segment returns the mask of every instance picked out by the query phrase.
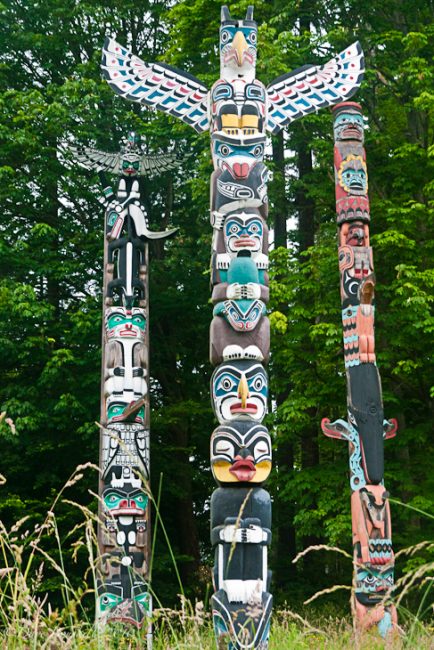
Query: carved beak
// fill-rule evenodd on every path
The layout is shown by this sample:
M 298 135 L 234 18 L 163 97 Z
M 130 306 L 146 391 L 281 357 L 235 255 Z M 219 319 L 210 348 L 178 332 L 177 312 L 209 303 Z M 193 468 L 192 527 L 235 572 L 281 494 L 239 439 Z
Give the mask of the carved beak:
M 248 386 L 246 378 L 244 374 L 243 373 L 239 383 L 238 390 L 238 396 L 241 401 L 242 409 L 246 408 L 246 401 L 249 396 L 249 393 Z
M 232 46 L 235 50 L 237 54 L 237 62 L 240 67 L 243 63 L 243 55 L 244 51 L 248 49 L 248 45 L 245 39 L 244 34 L 240 31 L 238 31 L 235 36 L 233 41 Z

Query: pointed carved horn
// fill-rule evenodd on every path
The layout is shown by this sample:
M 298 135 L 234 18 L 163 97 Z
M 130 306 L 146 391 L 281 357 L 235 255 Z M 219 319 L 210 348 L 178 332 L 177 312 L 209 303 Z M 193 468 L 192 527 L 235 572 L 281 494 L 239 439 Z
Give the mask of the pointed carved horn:
M 231 20 L 231 16 L 228 7 L 225 5 L 224 4 L 221 8 L 221 22 L 223 22 Z
M 253 12 L 254 8 L 253 5 L 250 5 L 247 7 L 246 18 L 244 19 L 249 20 L 253 20 Z

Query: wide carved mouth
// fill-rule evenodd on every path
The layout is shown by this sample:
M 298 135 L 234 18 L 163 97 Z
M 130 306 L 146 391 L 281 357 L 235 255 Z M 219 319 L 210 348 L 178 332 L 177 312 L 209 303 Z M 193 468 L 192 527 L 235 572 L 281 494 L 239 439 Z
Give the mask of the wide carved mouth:
M 256 241 L 249 238 L 241 238 L 237 240 L 233 244 L 235 248 L 241 247 L 255 247 L 256 245 Z
M 118 508 L 112 509 L 110 510 L 110 514 L 114 516 L 144 516 L 145 512 L 143 509 L 136 507 L 120 507 Z
M 230 473 L 234 474 L 239 481 L 246 482 L 251 481 L 254 477 L 256 473 L 256 468 L 253 461 L 249 459 L 241 459 L 236 461 L 235 461 L 230 469 Z
M 251 402 L 246 402 L 245 406 L 243 407 L 241 402 L 237 402 L 230 406 L 230 409 L 231 413 L 247 413 L 256 414 L 258 410 L 258 409 L 257 405 Z

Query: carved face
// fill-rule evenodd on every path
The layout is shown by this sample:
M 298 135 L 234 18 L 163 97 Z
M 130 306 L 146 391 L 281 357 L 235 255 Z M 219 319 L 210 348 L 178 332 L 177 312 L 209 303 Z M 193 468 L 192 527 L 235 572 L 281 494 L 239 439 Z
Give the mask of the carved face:
M 238 361 L 230 363 L 223 363 L 215 369 L 211 379 L 212 402 L 215 414 L 220 423 L 241 419 L 246 419 L 261 422 L 267 411 L 268 379 L 266 372 L 261 364 L 253 361 Z
M 123 489 L 116 487 L 110 487 L 104 490 L 102 496 L 105 508 L 108 513 L 113 516 L 144 516 L 148 501 L 148 496 L 141 490 L 136 488 L 128 490 L 125 485 Z
M 249 8 L 245 20 L 238 20 L 232 19 L 227 7 L 223 7 L 222 11 L 220 33 L 220 50 L 221 76 L 224 78 L 228 75 L 232 74 L 245 76 L 247 75 L 254 76 L 257 53 L 257 24 L 252 20 L 253 16 L 253 9 Z
M 149 615 L 152 609 L 152 598 L 149 592 L 146 583 L 136 581 L 130 586 L 127 580 L 127 585 L 125 589 L 121 581 L 111 582 L 105 580 L 105 584 L 98 586 L 98 615 L 107 620 L 116 621 L 129 622 L 140 628 Z M 131 598 L 127 597 L 131 592 Z
M 122 155 L 120 166 L 120 173 L 125 176 L 132 178 L 138 176 L 140 172 L 140 156 L 136 154 L 132 153 L 127 153 Z
M 211 144 L 214 167 L 229 171 L 233 178 L 237 180 L 242 179 L 246 179 L 255 165 L 263 160 L 266 140 L 265 136 L 243 137 L 235 137 L 226 136 L 219 132 L 212 134 Z
M 211 464 L 214 477 L 219 483 L 225 483 L 248 482 L 254 484 L 261 483 L 267 479 L 271 470 L 271 441 L 268 431 L 264 426 L 246 422 L 237 421 L 217 427 L 213 433 L 211 439 Z
M 265 224 L 259 215 L 241 212 L 232 215 L 228 215 L 224 223 L 224 239 L 226 251 L 232 256 L 236 256 L 241 250 L 249 250 L 252 254 L 261 252 L 263 245 L 263 241 L 265 228 Z
M 105 310 L 105 327 L 107 340 L 119 338 L 137 338 L 144 339 L 146 330 L 146 319 L 143 310 L 138 308 L 127 309 L 122 307 L 111 307 Z
M 124 391 L 120 395 L 113 393 L 106 399 L 107 416 L 106 414 L 107 424 L 117 422 L 133 422 L 145 425 L 145 408 L 141 399 L 135 400 L 133 391 Z
M 335 141 L 350 140 L 355 140 L 363 142 L 364 134 L 364 125 L 361 113 L 353 109 L 346 109 L 339 113 L 335 119 L 334 124 L 334 135 Z
M 368 184 L 366 164 L 361 156 L 350 154 L 342 162 L 339 168 L 338 175 L 339 185 L 348 193 L 354 195 L 366 195 L 368 190 Z
M 393 567 L 387 568 L 386 570 L 382 571 L 378 569 L 367 569 L 359 567 L 356 571 L 356 594 L 362 593 L 365 594 L 378 594 L 380 598 L 384 593 L 389 591 L 394 586 L 394 574 Z
M 365 246 L 365 231 L 363 222 L 356 221 L 349 224 L 345 243 L 349 246 Z

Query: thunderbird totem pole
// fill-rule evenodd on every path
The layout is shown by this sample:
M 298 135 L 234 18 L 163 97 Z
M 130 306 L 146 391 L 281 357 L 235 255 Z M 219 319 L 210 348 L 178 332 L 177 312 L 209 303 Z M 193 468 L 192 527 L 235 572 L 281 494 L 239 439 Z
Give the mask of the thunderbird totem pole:
M 384 463 L 383 440 L 394 437 L 398 428 L 395 420 L 384 420 L 380 377 L 376 364 L 374 330 L 374 292 L 375 282 L 372 250 L 369 239 L 370 209 L 368 195 L 368 180 L 364 142 L 364 127 L 360 104 L 345 102 L 334 107 L 335 169 L 336 207 L 338 229 L 340 284 L 347 391 L 348 421 L 338 420 L 332 423 L 327 419 L 322 420 L 322 430 L 327 436 L 348 441 L 350 453 L 349 457 L 355 582 L 354 610 L 357 624 L 362 628 L 376 625 L 383 637 L 397 622 L 395 606 L 385 602 L 393 584 L 394 557 L 392 547 L 390 510 L 384 483 Z
M 274 81 L 267 87 L 255 78 L 257 47 L 257 25 L 250 5 L 244 20 L 233 19 L 225 5 L 221 12 L 220 43 L 220 77 L 209 91 L 200 81 L 189 74 L 162 63 L 145 63 L 111 38 L 105 40 L 102 62 L 103 74 L 114 91 L 123 97 L 166 112 L 188 123 L 199 133 L 209 129 L 214 170 L 211 179 L 211 225 L 213 229 L 211 268 L 212 300 L 214 307 L 210 331 L 210 359 L 215 368 L 211 381 L 211 401 L 219 425 L 211 435 L 211 467 L 218 486 L 211 497 L 211 542 L 215 550 L 213 617 L 218 646 L 237 650 L 267 647 L 272 603 L 267 555 L 271 539 L 271 501 L 269 493 L 262 487 L 271 470 L 271 437 L 262 422 L 267 412 L 268 380 L 265 368 L 269 355 L 269 323 L 265 309 L 269 295 L 267 270 L 268 266 L 267 191 L 269 173 L 264 162 L 266 131 L 276 134 L 285 126 L 307 114 L 347 99 L 357 90 L 363 76 L 363 55 L 359 44 L 355 43 L 323 66 L 305 66 Z
M 168 170 L 176 165 L 175 155 L 146 156 L 141 152 L 139 137 L 131 131 L 124 141 L 120 154 L 105 153 L 86 147 L 70 148 L 76 159 L 86 169 L 97 171 L 103 187 L 105 211 L 105 224 L 103 314 L 100 464 L 102 472 L 100 487 L 100 528 L 98 536 L 101 558 L 98 583 L 97 620 L 103 624 L 109 621 L 124 621 L 140 627 L 147 625 L 149 646 L 151 642 L 150 616 L 152 612 L 152 600 L 149 592 L 150 516 L 148 483 L 150 460 L 149 456 L 150 414 L 148 389 L 149 347 L 148 323 L 149 315 L 148 290 L 148 240 L 165 238 L 173 234 L 176 229 L 159 232 L 149 230 L 146 214 L 140 199 L 140 176 Z M 119 176 L 116 192 L 109 183 L 106 172 Z

